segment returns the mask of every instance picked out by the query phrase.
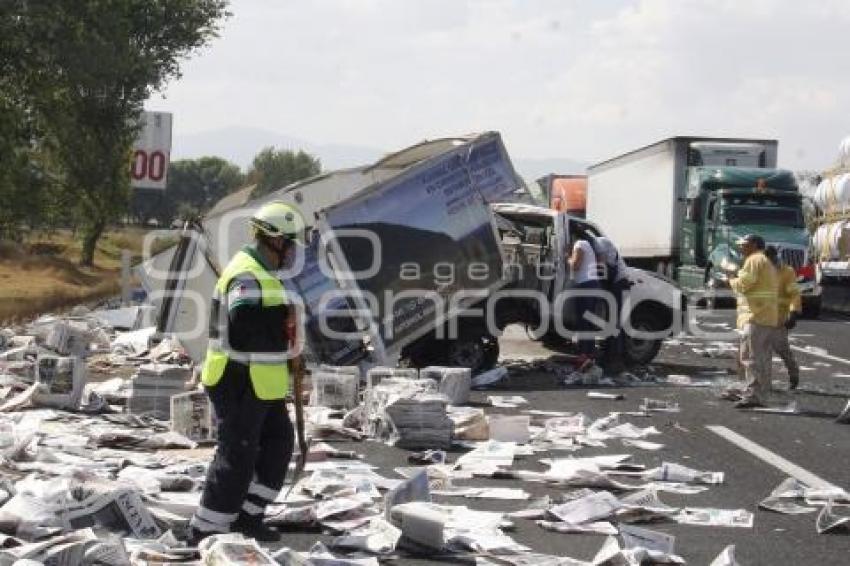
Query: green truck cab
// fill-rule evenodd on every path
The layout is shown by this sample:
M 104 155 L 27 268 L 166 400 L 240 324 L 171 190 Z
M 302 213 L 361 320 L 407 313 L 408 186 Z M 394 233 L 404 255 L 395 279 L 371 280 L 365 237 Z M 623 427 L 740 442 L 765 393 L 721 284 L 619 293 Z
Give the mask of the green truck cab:
M 682 223 L 678 278 L 683 287 L 694 290 L 702 289 L 711 290 L 728 288 L 729 278 L 737 272 L 743 262 L 740 250 L 735 243 L 738 238 L 749 233 L 761 235 L 768 244 L 777 247 L 783 260 L 797 270 L 798 282 L 806 292 L 808 310 L 819 310 L 819 295 L 812 299 L 812 292 L 816 286 L 814 266 L 808 261 L 808 235 L 804 220 L 801 197 L 794 175 L 788 170 L 733 167 L 691 167 L 688 172 L 685 218 Z

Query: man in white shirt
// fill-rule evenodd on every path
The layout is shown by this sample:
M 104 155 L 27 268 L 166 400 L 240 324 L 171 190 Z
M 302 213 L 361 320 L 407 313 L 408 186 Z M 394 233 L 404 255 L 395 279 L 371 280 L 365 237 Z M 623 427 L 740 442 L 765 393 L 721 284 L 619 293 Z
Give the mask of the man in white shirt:
M 620 327 L 621 313 L 623 301 L 623 292 L 631 287 L 631 283 L 628 277 L 628 268 L 615 245 L 608 237 L 600 236 L 593 239 L 593 246 L 596 252 L 600 267 L 601 283 L 604 289 L 613 295 L 616 313 L 617 334 L 607 339 L 605 348 L 609 355 L 606 356 L 612 366 L 617 369 L 624 369 L 621 362 L 622 356 L 622 328 Z
M 599 279 L 599 269 L 595 252 L 589 241 L 573 233 L 574 241 L 571 254 L 568 260 L 572 275 L 573 289 L 591 290 L 600 288 Z M 576 314 L 576 330 L 583 332 L 590 332 L 594 330 L 594 325 L 584 317 L 586 312 L 595 312 L 596 302 L 596 297 L 588 296 L 581 296 L 575 298 Z M 578 344 L 579 356 L 576 367 L 583 368 L 593 361 L 595 350 L 595 339 L 579 339 Z

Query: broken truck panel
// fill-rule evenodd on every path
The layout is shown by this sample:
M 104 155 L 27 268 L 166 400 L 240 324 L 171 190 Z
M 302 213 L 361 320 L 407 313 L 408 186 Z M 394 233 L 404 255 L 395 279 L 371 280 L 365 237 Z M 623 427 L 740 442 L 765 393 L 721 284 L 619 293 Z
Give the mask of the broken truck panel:
M 208 313 L 205 309 L 215 283 L 214 265 L 223 263 L 251 239 L 245 222 L 259 206 L 270 200 L 289 202 L 301 208 L 313 236 L 348 228 L 373 229 L 381 244 L 380 270 L 373 276 L 355 282 L 330 280 L 318 267 L 318 246 L 311 236 L 302 272 L 290 280 L 290 288 L 304 299 L 307 315 L 308 345 L 322 363 L 351 364 L 366 356 L 361 340 L 332 340 L 317 331 L 318 309 L 345 310 L 353 306 L 351 299 L 338 298 L 324 304 L 320 299 L 325 291 L 346 288 L 355 296 L 371 293 L 384 302 L 386 290 L 396 294 L 412 290 L 433 292 L 444 298 L 459 290 L 489 290 L 500 284 L 502 259 L 487 203 L 496 200 L 510 200 L 520 185 L 498 133 L 426 141 L 386 157 L 370 166 L 329 173 L 295 184 L 248 203 L 225 210 L 204 220 L 202 230 L 196 227 L 185 248 L 159 255 L 146 263 L 142 279 L 152 296 L 174 295 L 160 303 L 160 331 L 176 333 L 194 359 L 200 360 L 205 350 Z M 379 363 L 399 356 L 403 347 L 434 328 L 444 313 L 428 312 L 427 301 L 410 297 L 388 302 L 391 310 L 379 309 L 376 321 L 349 320 L 347 325 L 360 328 L 371 343 Z M 331 239 L 331 262 L 338 274 L 364 262 L 358 247 L 370 241 L 348 238 Z M 403 280 L 400 267 L 418 263 L 422 277 Z M 474 263 L 487 276 L 480 280 L 469 278 L 469 266 Z M 470 302 L 462 300 L 456 309 Z
M 177 337 L 189 356 L 197 362 L 203 359 L 207 348 L 208 334 L 209 301 L 218 277 L 218 268 L 210 254 L 206 237 L 199 226 L 187 223 L 176 245 L 161 252 L 142 264 L 136 271 L 152 303 L 157 308 L 157 334 L 162 335 L 170 334 Z
M 357 278 L 356 285 L 366 296 L 376 299 L 378 332 L 387 356 L 392 356 L 460 310 L 481 299 L 481 295 L 473 296 L 474 292 L 487 293 L 504 284 L 501 278 L 503 257 L 487 202 L 509 199 L 517 189 L 518 180 L 498 133 L 488 133 L 465 143 L 454 144 L 448 152 L 419 162 L 394 178 L 369 188 L 325 211 L 321 218 L 336 237 L 333 241 L 337 258 L 354 273 L 365 275 Z M 454 303 L 465 292 L 468 296 Z M 364 230 L 375 236 L 365 237 Z

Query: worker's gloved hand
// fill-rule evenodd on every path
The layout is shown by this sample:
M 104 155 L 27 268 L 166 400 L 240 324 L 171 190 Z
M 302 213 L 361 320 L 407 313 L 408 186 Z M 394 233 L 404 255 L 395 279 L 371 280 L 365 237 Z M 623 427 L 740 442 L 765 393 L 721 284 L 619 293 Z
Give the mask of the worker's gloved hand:
M 798 316 L 796 312 L 791 312 L 787 320 L 784 325 L 787 330 L 791 330 L 791 329 L 795 328 L 797 321 Z

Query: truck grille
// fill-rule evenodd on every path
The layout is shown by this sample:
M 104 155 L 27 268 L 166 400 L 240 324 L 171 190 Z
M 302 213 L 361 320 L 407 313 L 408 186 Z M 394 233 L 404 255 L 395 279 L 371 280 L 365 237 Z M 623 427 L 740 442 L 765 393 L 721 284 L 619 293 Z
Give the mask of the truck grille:
M 778 249 L 780 257 L 783 263 L 792 266 L 795 270 L 804 267 L 806 258 L 806 249 L 776 246 Z

